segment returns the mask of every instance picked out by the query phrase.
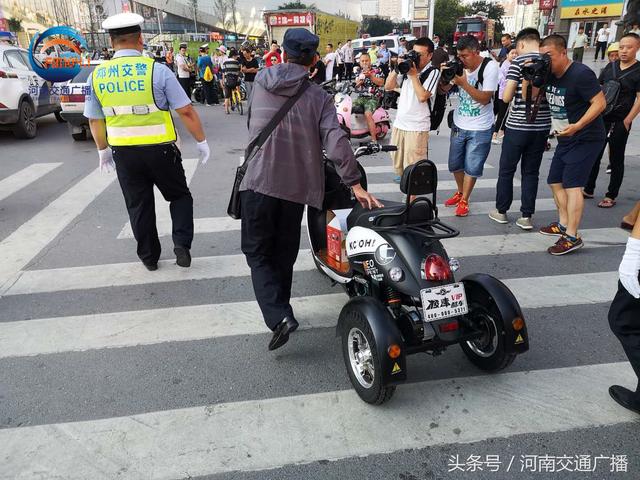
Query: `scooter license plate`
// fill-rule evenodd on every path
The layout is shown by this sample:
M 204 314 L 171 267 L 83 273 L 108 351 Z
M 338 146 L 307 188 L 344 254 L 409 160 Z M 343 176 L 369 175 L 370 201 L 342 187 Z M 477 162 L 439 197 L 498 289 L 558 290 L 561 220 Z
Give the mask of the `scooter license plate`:
M 423 309 L 424 321 L 430 322 L 455 316 L 463 315 L 468 313 L 468 306 L 464 286 L 462 283 L 455 283 L 446 285 L 424 289 L 421 290 L 421 298 Z

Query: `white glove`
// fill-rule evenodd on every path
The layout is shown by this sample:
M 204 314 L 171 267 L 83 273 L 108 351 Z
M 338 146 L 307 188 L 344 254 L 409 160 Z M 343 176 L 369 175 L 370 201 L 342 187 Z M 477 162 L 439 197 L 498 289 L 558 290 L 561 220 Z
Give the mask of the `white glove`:
M 112 151 L 110 147 L 108 147 L 102 150 L 98 150 L 99 158 L 99 167 L 101 172 L 112 173 L 115 169 L 115 164 L 113 158 Z
M 197 147 L 199 152 L 199 156 L 201 164 L 206 164 L 210 156 L 210 150 L 206 139 L 201 142 L 197 142 Z
M 626 290 L 636 299 L 640 298 L 640 285 L 638 280 L 638 276 L 640 271 L 640 239 L 629 237 L 627 244 L 626 249 L 619 267 L 619 277 L 620 281 Z

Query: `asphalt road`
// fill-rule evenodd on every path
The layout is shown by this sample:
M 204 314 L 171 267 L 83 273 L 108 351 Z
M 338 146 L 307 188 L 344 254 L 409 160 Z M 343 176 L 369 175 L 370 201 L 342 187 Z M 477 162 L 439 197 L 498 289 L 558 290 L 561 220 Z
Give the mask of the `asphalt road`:
M 540 235 L 493 223 L 482 210 L 494 200 L 500 146 L 493 145 L 485 172 L 486 186 L 473 193 L 470 217 L 445 219 L 462 231 L 459 243 L 448 244 L 462 258 L 460 276 L 473 272 L 488 272 L 512 285 L 525 308 L 532 349 L 501 374 L 486 376 L 472 366 L 457 347 L 436 358 L 421 355 L 408 360 L 410 385 L 401 386 L 390 403 L 376 409 L 363 404 L 351 390 L 333 325 L 344 298 L 322 275 L 300 263 L 293 288 L 303 327 L 281 351 L 267 352 L 269 333 L 264 330 L 240 250 L 238 226 L 224 219 L 233 173 L 246 142 L 245 117 L 224 115 L 221 107 L 198 107 L 213 153 L 208 165 L 195 165 L 195 144 L 182 130 L 185 165 L 190 172 L 197 232 L 192 251 L 194 267 L 185 273 L 173 265 L 171 236 L 162 236 L 164 264 L 153 274 L 136 264 L 135 241 L 126 235 L 128 219 L 116 177 L 94 174 L 98 159 L 92 142 L 73 142 L 65 126 L 48 117 L 40 120 L 38 138 L 22 142 L 0 132 L 1 181 L 0 208 L 0 479 L 18 478 L 399 479 L 640 478 L 639 420 L 609 399 L 606 388 L 615 380 L 632 387 L 633 377 L 620 346 L 608 329 L 607 313 L 626 236 L 616 226 L 640 196 L 640 143 L 636 129 L 630 140 L 622 192 L 616 208 L 604 211 L 588 200 L 582 227 L 587 249 L 560 258 L 547 255 Z M 545 154 L 539 191 L 542 207 L 533 219 L 538 227 L 556 219 L 545 178 L 552 152 Z M 449 138 L 446 127 L 430 141 L 430 159 L 446 164 Z M 383 153 L 364 160 L 366 166 L 381 167 L 391 162 Z M 370 174 L 369 183 L 391 184 L 392 173 Z M 603 195 L 607 178 L 603 167 L 596 194 Z M 619 470 L 611 472 L 611 455 L 620 455 Z M 385 199 L 400 200 L 400 192 L 379 195 Z M 440 171 L 440 182 L 451 180 L 449 172 Z M 440 191 L 440 203 L 451 191 Z M 456 458 L 465 466 L 453 468 Z

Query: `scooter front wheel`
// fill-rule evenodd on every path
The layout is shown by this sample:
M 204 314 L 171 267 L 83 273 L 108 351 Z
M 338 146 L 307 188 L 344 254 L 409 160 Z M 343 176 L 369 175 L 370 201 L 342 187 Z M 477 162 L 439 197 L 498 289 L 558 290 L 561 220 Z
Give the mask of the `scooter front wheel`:
M 343 357 L 352 385 L 361 399 L 368 403 L 379 405 L 384 403 L 391 399 L 395 391 L 395 386 L 383 386 L 382 382 L 381 365 L 372 330 L 364 314 L 355 309 L 349 312 L 342 325 L 341 334 L 341 345 L 343 353 Z
M 492 298 L 488 297 L 483 299 L 485 303 L 469 302 L 469 317 L 475 327 L 483 332 L 479 338 L 461 343 L 462 350 L 470 361 L 479 368 L 486 371 L 499 371 L 509 366 L 515 359 L 516 353 L 507 350 L 506 345 L 503 319 Z

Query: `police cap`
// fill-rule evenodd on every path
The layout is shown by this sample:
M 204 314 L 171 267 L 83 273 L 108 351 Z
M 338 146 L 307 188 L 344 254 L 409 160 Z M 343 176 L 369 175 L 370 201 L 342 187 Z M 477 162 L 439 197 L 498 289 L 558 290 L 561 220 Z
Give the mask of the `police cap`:
M 138 32 L 141 32 L 141 26 L 144 22 L 144 18 L 138 14 L 126 12 L 110 16 L 102 22 L 102 28 L 107 31 L 112 35 L 119 35 Z
M 312 53 L 317 50 L 319 43 L 319 37 L 304 28 L 290 28 L 285 33 L 282 46 L 287 55 L 291 57 L 299 57 L 305 54 Z

